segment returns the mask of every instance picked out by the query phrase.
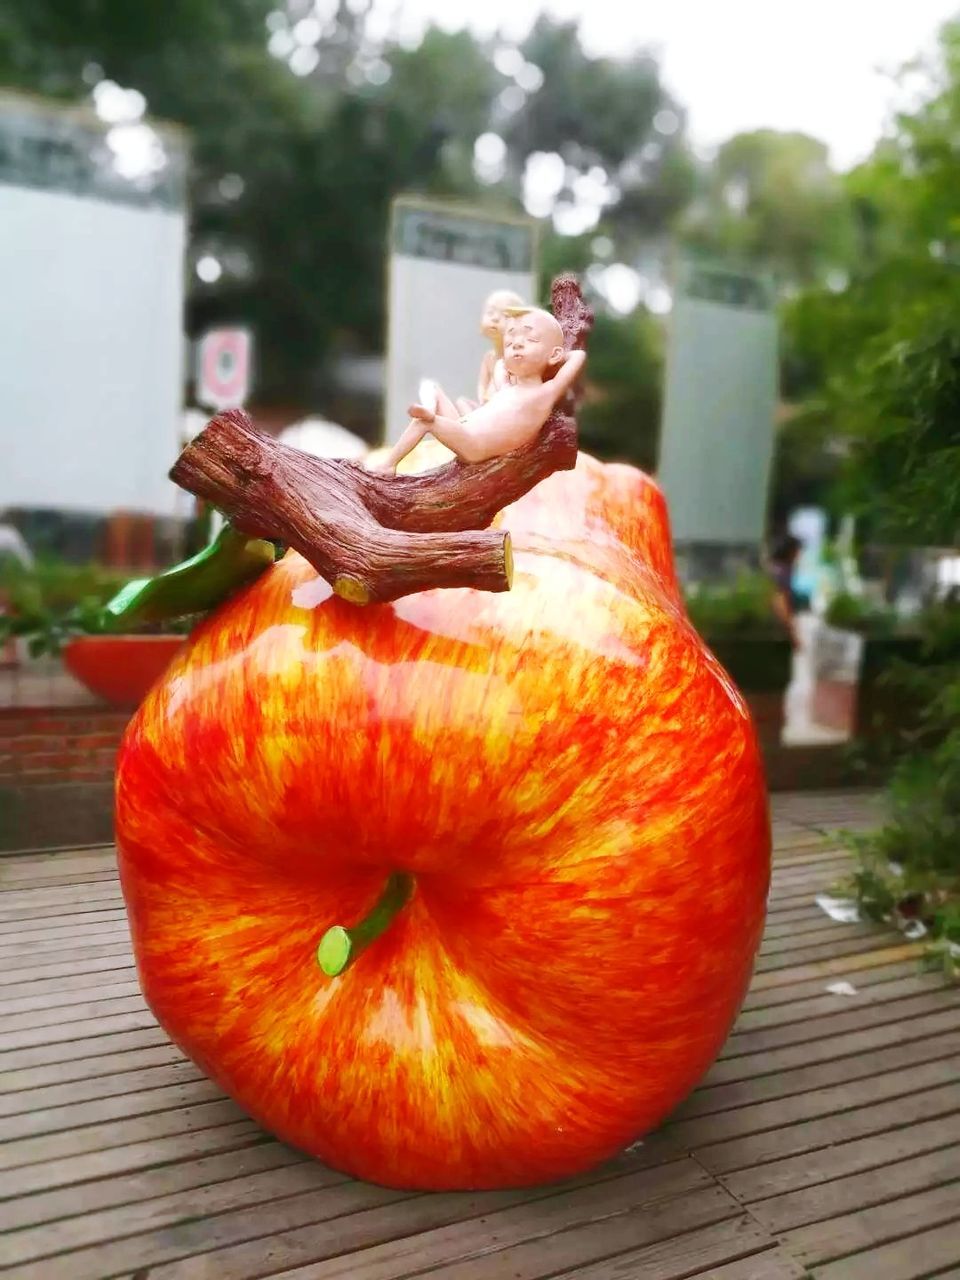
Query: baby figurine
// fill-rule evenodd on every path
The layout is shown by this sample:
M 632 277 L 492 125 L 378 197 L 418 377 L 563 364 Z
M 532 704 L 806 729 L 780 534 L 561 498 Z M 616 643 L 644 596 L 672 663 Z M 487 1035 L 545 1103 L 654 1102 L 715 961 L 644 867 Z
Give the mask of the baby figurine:
M 504 328 L 509 316 L 524 308 L 524 303 L 518 294 L 508 290 L 497 290 L 490 294 L 484 305 L 481 321 L 481 332 L 492 342 L 492 349 L 485 354 L 481 363 L 478 381 L 477 401 L 472 401 L 464 397 L 458 399 L 456 403 L 460 415 L 466 414 L 489 400 L 493 394 L 505 384 L 506 374 L 503 363 Z
M 464 462 L 480 462 L 505 454 L 533 442 L 555 406 L 574 383 L 586 360 L 584 351 L 564 352 L 562 328 L 549 311 L 529 307 L 507 317 L 503 345 L 504 382 L 486 401 L 462 416 L 441 388 L 436 387 L 436 410 L 417 404 L 410 406 L 411 422 L 377 470 L 393 473 L 399 463 L 429 432 Z

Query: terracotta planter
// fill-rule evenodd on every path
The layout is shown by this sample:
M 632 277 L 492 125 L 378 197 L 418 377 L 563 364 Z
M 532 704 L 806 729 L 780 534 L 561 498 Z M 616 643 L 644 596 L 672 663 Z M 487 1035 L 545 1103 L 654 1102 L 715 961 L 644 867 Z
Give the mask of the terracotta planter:
M 905 691 L 889 678 L 897 664 L 904 663 L 921 667 L 960 657 L 954 652 L 930 656 L 919 635 L 871 635 L 823 625 L 819 630 L 814 648 L 813 661 L 815 679 L 812 703 L 813 719 L 825 727 L 845 729 L 861 740 L 872 741 L 891 738 L 919 727 L 918 704 Z
M 858 696 L 863 660 L 863 638 L 857 633 L 818 622 L 811 641 L 810 658 L 812 682 L 810 713 L 812 722 L 821 728 L 854 736 L 856 731 Z
M 63 649 L 63 661 L 70 673 L 89 690 L 111 705 L 120 708 L 137 707 L 152 685 L 163 673 L 186 639 L 181 635 L 118 635 L 114 636 L 84 636 L 73 639 Z
M 814 680 L 810 705 L 810 716 L 814 724 L 830 730 L 852 736 L 856 720 L 857 704 L 857 685 L 849 681 L 824 677 Z

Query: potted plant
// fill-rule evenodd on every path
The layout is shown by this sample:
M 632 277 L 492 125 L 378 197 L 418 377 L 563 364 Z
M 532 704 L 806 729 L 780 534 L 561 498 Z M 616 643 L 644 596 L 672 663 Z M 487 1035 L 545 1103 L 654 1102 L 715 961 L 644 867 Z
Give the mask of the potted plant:
M 811 718 L 822 727 L 852 735 L 857 732 L 858 694 L 867 638 L 878 640 L 892 636 L 896 628 L 896 616 L 893 611 L 847 591 L 840 591 L 831 600 L 813 637 L 811 659 L 813 671 L 813 686 L 811 700 Z
M 25 641 L 31 656 L 59 655 L 68 671 L 85 687 L 111 705 L 125 710 L 136 707 L 182 646 L 186 635 L 205 612 L 235 589 L 259 574 L 277 555 L 274 543 L 248 538 L 226 524 L 217 538 L 188 560 L 156 576 L 124 583 L 118 576 L 97 566 L 42 565 L 33 569 L 14 565 L 2 575 L 8 610 L 0 619 L 0 645 L 10 637 Z
M 741 573 L 732 583 L 700 585 L 688 591 L 686 602 L 690 620 L 743 693 L 752 713 L 762 742 L 772 745 L 780 742 L 784 718 L 784 696 L 792 673 L 792 644 L 774 611 L 774 586 L 765 574 Z
M 813 712 L 816 722 L 833 726 L 841 707 L 845 707 L 846 723 L 858 739 L 877 740 L 916 726 L 915 700 L 907 698 L 896 677 L 906 664 L 921 668 L 960 654 L 960 626 L 953 622 L 960 610 L 948 603 L 932 604 L 910 619 L 899 619 L 894 610 L 842 592 L 829 605 L 815 646 Z

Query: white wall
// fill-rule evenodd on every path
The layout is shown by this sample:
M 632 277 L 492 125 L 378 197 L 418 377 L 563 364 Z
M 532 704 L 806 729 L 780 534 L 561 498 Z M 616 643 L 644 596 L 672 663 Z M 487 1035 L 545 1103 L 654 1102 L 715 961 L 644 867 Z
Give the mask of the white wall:
M 165 477 L 177 454 L 183 379 L 183 264 L 186 222 L 182 211 L 138 207 L 88 197 L 0 184 L 0 507 L 16 505 L 104 512 L 120 508 L 167 515 L 175 510 L 177 489 Z

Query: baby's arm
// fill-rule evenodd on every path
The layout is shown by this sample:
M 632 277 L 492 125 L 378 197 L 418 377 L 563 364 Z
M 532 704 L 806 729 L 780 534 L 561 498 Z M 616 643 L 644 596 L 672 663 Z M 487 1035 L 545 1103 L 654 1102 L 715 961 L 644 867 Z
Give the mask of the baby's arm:
M 482 405 L 497 388 L 493 385 L 496 373 L 496 359 L 493 351 L 487 351 L 482 359 L 478 381 L 478 403 Z
M 554 404 L 570 389 L 581 372 L 586 360 L 586 354 L 583 350 L 567 352 L 555 375 L 544 385 L 551 389 Z

